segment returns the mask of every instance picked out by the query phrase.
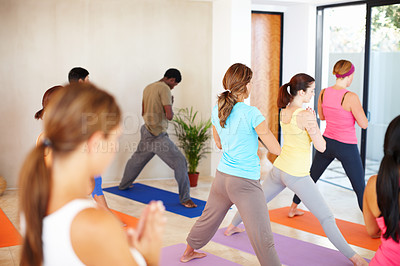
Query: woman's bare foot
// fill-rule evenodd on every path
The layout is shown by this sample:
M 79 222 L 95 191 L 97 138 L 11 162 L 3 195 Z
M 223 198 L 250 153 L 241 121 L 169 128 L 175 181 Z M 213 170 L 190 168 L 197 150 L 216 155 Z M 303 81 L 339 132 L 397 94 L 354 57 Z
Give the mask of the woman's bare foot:
M 195 252 L 193 248 L 191 246 L 187 245 L 187 247 L 184 253 L 180 259 L 180 261 L 184 263 L 194 259 L 197 259 L 202 258 L 206 256 L 206 254 L 204 253 Z
M 292 204 L 289 211 L 288 216 L 290 218 L 294 217 L 295 216 L 300 216 L 304 215 L 304 212 L 301 211 L 297 209 L 298 204 L 293 203 Z
M 354 256 L 349 259 L 352 261 L 352 262 L 354 266 L 367 266 L 368 264 L 359 254 L 355 254 Z
M 230 224 L 227 228 L 225 232 L 224 231 L 224 235 L 229 236 L 230 236 L 234 234 L 244 232 L 245 230 L 235 226 L 232 224 Z

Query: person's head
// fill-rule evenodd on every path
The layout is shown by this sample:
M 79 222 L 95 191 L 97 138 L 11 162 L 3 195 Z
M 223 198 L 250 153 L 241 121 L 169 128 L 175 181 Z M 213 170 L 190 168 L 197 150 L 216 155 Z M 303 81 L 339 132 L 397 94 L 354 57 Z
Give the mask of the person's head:
M 284 108 L 296 97 L 300 96 L 304 98 L 304 103 L 309 102 L 314 95 L 315 91 L 315 82 L 314 78 L 308 75 L 303 73 L 299 73 L 292 77 L 289 83 L 282 85 L 279 90 L 278 98 L 277 102 L 278 108 Z
M 59 85 L 52 87 L 45 92 L 42 99 L 42 109 L 35 113 L 35 119 L 43 119 L 43 116 L 46 108 L 51 98 L 52 94 L 61 88 L 63 87 Z
M 229 116 L 235 104 L 240 101 L 249 97 L 251 90 L 251 81 L 253 73 L 251 69 L 245 65 L 240 63 L 236 63 L 229 67 L 224 76 L 223 81 L 223 86 L 225 91 L 221 93 L 218 97 L 218 115 L 220 122 L 221 127 L 224 127 L 227 119 Z
M 85 82 L 89 80 L 89 72 L 85 69 L 81 67 L 75 67 L 71 69 L 68 75 L 68 79 L 70 83 L 75 82 Z
M 174 68 L 171 68 L 166 71 L 162 80 L 169 86 L 171 90 L 177 85 L 181 82 L 182 78 L 180 71 Z
M 26 223 L 26 233 L 23 242 L 21 265 L 40 265 L 43 260 L 42 241 L 42 222 L 47 213 L 52 184 L 58 182 L 53 177 L 53 164 L 62 165 L 68 158 L 77 157 L 85 159 L 86 168 L 82 170 L 86 173 L 73 181 L 89 184 L 91 176 L 99 175 L 111 161 L 117 147 L 118 132 L 120 127 L 121 112 L 113 96 L 89 83 L 73 83 L 57 91 L 46 109 L 46 118 L 44 122 L 44 131 L 45 139 L 30 152 L 25 161 L 20 173 L 19 183 L 20 191 L 20 210 L 24 215 Z M 51 149 L 52 163 L 46 166 L 44 159 L 44 149 Z M 72 169 L 62 169 L 67 171 Z
M 387 240 L 390 237 L 397 242 L 399 242 L 400 230 L 400 223 L 399 197 L 400 189 L 399 185 L 400 171 L 400 116 L 398 116 L 392 120 L 386 131 L 384 142 L 384 156 L 381 162 L 377 178 L 376 188 L 378 205 L 385 222 L 387 229 L 384 236 Z
M 338 81 L 339 80 L 344 80 L 346 81 L 346 85 L 347 87 L 350 86 L 354 76 L 355 67 L 354 66 L 350 61 L 342 59 L 336 62 L 333 68 L 333 75 L 335 75 Z

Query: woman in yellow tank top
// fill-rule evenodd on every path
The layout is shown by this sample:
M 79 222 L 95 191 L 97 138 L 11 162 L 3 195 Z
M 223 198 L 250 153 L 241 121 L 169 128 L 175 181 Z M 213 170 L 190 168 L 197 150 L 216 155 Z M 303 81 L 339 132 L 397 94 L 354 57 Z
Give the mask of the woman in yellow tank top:
M 355 265 L 368 265 L 366 261 L 349 246 L 336 225 L 335 219 L 329 208 L 325 202 L 316 185 L 311 178 L 309 173 L 311 152 L 311 141 L 316 149 L 321 152 L 325 151 L 326 145 L 318 126 L 315 114 L 312 110 L 306 110 L 302 108 L 302 105 L 309 102 L 314 95 L 315 85 L 315 81 L 311 76 L 302 73 L 296 75 L 286 84 L 281 87 L 278 98 L 278 107 L 283 109 L 281 111 L 280 122 L 284 141 L 281 153 L 275 161 L 271 170 L 262 185 L 267 203 L 271 200 L 285 188 L 287 187 L 296 193 L 302 200 L 306 206 L 319 220 L 327 236 L 334 246 Z M 242 221 L 238 212 L 225 232 L 226 236 L 243 231 L 236 226 Z

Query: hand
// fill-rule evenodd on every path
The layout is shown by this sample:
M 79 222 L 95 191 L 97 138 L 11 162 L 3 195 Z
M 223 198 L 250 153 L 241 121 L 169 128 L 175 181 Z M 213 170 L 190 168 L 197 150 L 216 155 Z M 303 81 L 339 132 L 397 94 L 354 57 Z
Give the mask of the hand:
M 137 249 L 142 255 L 145 259 L 148 265 L 158 265 L 159 263 L 162 244 L 162 240 L 166 219 L 164 215 L 165 208 L 161 201 L 152 201 L 146 207 L 143 211 L 137 228 L 134 230 L 131 228 L 127 230 L 128 240 L 131 246 Z
M 317 114 L 314 112 L 316 111 L 311 108 L 311 107 L 307 107 L 306 110 L 309 111 L 314 115 Z

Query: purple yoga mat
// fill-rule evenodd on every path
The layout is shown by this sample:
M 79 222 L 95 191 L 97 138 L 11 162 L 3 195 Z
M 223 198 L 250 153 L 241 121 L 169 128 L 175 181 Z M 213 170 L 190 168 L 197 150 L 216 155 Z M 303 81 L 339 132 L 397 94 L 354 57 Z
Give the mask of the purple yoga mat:
M 206 265 L 211 266 L 215 265 L 222 266 L 234 266 L 241 265 L 230 261 L 214 255 L 207 252 L 199 251 L 207 254 L 206 257 L 199 259 L 195 259 L 186 263 L 180 262 L 180 258 L 185 250 L 186 248 L 186 244 L 179 244 L 171 246 L 165 247 L 162 249 L 160 266 L 171 266 L 180 265 L 184 266 L 184 265 L 188 266 L 197 265 Z
M 274 233 L 275 248 L 282 263 L 289 266 L 295 266 L 314 266 L 325 265 L 323 266 L 353 265 L 349 259 L 348 259 L 338 251 L 316 245 L 311 243 Z M 255 254 L 246 232 L 232 235 L 228 237 L 223 234 L 226 228 L 220 228 L 212 239 L 212 241 L 252 254 Z M 244 228 L 242 224 L 238 227 Z

